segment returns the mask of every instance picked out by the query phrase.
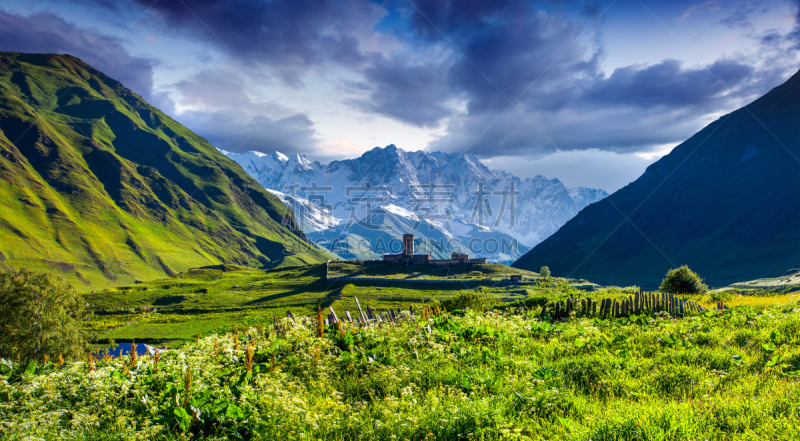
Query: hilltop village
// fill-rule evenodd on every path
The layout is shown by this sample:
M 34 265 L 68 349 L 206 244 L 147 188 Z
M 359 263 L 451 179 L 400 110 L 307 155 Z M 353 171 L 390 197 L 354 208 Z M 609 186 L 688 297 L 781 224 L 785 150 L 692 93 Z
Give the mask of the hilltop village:
M 487 258 L 478 258 L 470 259 L 468 255 L 456 252 L 452 253 L 451 259 L 431 259 L 431 255 L 426 253 L 415 253 L 414 244 L 414 234 L 405 234 L 403 237 L 403 249 L 401 253 L 388 253 L 383 255 L 383 262 L 387 264 L 400 265 L 415 265 L 419 264 L 440 265 L 444 266 L 453 265 L 487 264 Z

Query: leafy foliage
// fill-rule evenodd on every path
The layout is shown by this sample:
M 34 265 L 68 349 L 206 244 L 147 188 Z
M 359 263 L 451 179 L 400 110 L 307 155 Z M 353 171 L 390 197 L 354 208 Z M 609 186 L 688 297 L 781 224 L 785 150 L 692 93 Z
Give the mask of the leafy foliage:
M 35 273 L 23 268 L 20 272 L 0 273 L 0 357 L 16 360 L 41 359 L 46 356 L 53 360 L 57 360 L 60 354 L 64 357 L 73 358 L 80 356 L 86 347 L 86 340 L 81 322 L 85 309 L 84 298 L 60 277 L 44 273 Z
M 708 288 L 703 282 L 699 275 L 692 271 L 686 264 L 681 267 L 669 270 L 666 276 L 659 287 L 659 291 L 676 294 L 699 294 L 707 292 Z
M 470 309 L 481 311 L 486 308 L 490 308 L 498 303 L 498 299 L 483 289 L 475 289 L 471 290 L 464 290 L 459 292 L 450 299 L 443 302 L 443 306 L 449 310 Z
M 542 266 L 539 271 L 540 276 L 546 279 L 548 279 L 550 276 L 551 275 L 550 270 L 548 266 Z
M 267 336 L 251 328 L 244 336 L 210 335 L 179 349 L 132 361 L 129 357 L 97 361 L 94 371 L 84 362 L 66 363 L 62 368 L 49 363 L 0 364 L 0 435 L 5 439 L 35 438 L 52 439 L 393 439 L 426 440 L 440 439 L 576 440 L 759 439 L 794 440 L 800 438 L 800 381 L 800 304 L 794 302 L 763 308 L 739 307 L 682 320 L 656 317 L 642 321 L 579 319 L 551 323 L 537 319 L 537 311 L 507 315 L 466 310 L 464 316 L 442 315 L 380 327 L 324 326 L 322 338 L 316 336 L 316 322 L 284 319 L 267 325 Z

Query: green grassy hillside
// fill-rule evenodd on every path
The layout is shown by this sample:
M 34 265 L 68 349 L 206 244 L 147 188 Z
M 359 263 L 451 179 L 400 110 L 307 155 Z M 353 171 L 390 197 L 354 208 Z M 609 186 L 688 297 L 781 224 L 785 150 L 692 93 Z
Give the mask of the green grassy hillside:
M 60 272 L 79 287 L 86 290 L 172 275 L 192 267 L 223 263 L 272 267 L 284 265 L 321 262 L 326 258 L 318 249 L 306 249 L 303 235 L 295 225 L 292 213 L 282 203 L 207 142 L 144 101 L 121 84 L 71 56 L 0 52 L 0 267 L 7 270 L 24 266 Z

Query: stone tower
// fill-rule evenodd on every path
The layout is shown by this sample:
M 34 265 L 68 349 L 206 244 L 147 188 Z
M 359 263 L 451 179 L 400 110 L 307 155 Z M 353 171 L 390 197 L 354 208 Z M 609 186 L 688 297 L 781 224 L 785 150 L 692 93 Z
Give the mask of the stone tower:
M 414 234 L 403 234 L 403 255 L 414 255 Z

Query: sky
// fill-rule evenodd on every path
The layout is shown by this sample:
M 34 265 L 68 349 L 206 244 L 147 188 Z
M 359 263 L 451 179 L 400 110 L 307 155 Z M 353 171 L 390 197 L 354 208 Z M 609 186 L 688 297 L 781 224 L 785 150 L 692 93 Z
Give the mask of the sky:
M 674 1 L 630 0 L 524 2 L 505 0 L 250 0 L 7 0 L 0 4 L 0 50 L 71 54 L 103 71 L 218 147 L 227 151 L 301 154 L 321 162 L 354 157 L 374 147 L 394 144 L 403 149 L 471 153 L 496 169 L 507 170 L 524 178 L 540 174 L 572 186 L 600 187 L 611 193 L 639 177 L 646 167 L 707 124 L 781 84 L 800 68 L 800 0 L 727 1 L 721 0 Z

